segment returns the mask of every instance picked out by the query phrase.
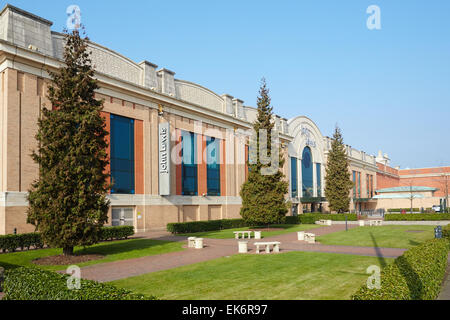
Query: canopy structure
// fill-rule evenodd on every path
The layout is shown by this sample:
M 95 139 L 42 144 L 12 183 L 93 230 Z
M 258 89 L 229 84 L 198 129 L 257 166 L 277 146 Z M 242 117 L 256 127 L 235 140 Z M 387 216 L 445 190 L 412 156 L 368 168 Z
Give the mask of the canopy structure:
M 388 193 L 386 194 L 382 194 L 374 196 L 373 199 L 410 199 L 411 197 L 411 193 Z M 412 194 L 412 196 L 414 199 L 421 198 L 425 198 L 424 195 L 420 194 Z

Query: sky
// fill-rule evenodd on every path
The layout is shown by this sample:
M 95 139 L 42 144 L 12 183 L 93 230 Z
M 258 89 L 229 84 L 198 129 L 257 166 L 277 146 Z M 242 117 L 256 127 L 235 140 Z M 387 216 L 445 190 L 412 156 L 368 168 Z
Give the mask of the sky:
M 244 105 L 255 106 L 261 78 L 266 77 L 275 113 L 288 119 L 301 115 L 311 118 L 319 127 L 323 135 L 332 136 L 336 123 L 342 130 L 345 143 L 375 156 L 380 149 L 391 157 L 391 165 L 403 168 L 415 168 L 450 165 L 450 0 L 387 0 L 351 0 L 271 1 L 259 0 L 195 1 L 168 1 L 38 0 L 8 0 L 11 4 L 54 22 L 52 30 L 62 32 L 68 17 L 66 10 L 69 5 L 78 5 L 81 10 L 81 19 L 91 40 L 118 52 L 137 62 L 146 60 L 176 72 L 176 78 L 198 83 L 220 94 L 226 93 L 245 101 Z M 366 24 L 372 13 L 365 12 L 371 4 L 380 7 L 380 29 L 369 29 Z

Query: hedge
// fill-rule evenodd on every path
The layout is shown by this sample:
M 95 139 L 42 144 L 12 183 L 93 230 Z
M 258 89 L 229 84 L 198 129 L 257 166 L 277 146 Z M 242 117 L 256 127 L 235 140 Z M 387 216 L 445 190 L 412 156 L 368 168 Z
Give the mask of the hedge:
M 411 210 L 411 208 L 395 208 L 393 209 L 388 209 L 387 212 L 399 212 L 399 213 L 403 210 L 407 211 L 405 212 L 410 212 Z M 418 208 L 413 208 L 413 212 L 420 212 L 420 209 Z
M 69 290 L 67 284 L 68 274 L 61 274 L 36 268 L 20 267 L 21 268 L 11 269 L 5 272 L 4 290 L 5 294 L 2 300 L 155 300 L 155 296 L 148 296 L 132 293 L 131 291 L 119 288 L 108 284 L 104 284 L 89 280 L 81 279 L 80 282 L 81 286 L 79 290 Z
M 27 234 L 11 235 L 6 235 L 0 236 L 0 250 L 3 252 L 13 252 L 20 248 L 21 250 L 30 249 L 30 247 L 40 248 L 44 247 L 39 233 L 25 233 Z
M 447 239 L 450 240 L 450 224 L 445 226 L 442 229 L 442 236 Z
M 301 214 L 297 216 L 289 216 L 285 218 L 285 223 L 290 224 L 314 224 L 316 221 L 321 220 L 344 221 L 345 221 L 347 215 L 347 221 L 357 221 L 357 214 L 349 214 L 351 213 L 343 214 L 331 214 L 311 213 L 307 213 L 305 214 Z
M 200 232 L 213 231 L 227 229 L 247 227 L 253 227 L 247 224 L 243 219 L 226 219 L 224 220 L 201 221 L 178 223 L 171 223 L 167 224 L 167 231 L 173 234 L 183 234 Z M 310 213 L 308 214 L 303 214 L 296 216 L 286 216 L 283 223 L 288 224 L 314 224 L 317 220 L 326 219 L 336 221 L 345 221 L 345 214 L 330 214 Z M 357 214 L 347 214 L 348 221 L 357 221 Z
M 226 229 L 239 228 L 248 226 L 243 219 L 225 219 L 223 220 L 201 221 L 192 222 L 176 223 L 171 223 L 167 224 L 167 231 L 173 233 L 171 234 L 190 233 L 212 231 Z
M 446 220 L 450 220 L 450 214 L 443 213 L 429 214 L 426 213 L 422 214 L 386 214 L 384 218 L 385 221 L 431 221 Z
M 23 250 L 27 249 L 28 251 L 31 247 L 38 248 L 43 248 L 43 243 L 41 237 L 39 233 L 24 233 L 26 234 L 10 235 L 6 235 L 0 236 L 0 250 L 3 252 L 14 252 L 19 248 Z M 130 236 L 134 235 L 134 226 L 117 226 L 115 227 L 103 227 L 101 231 L 100 241 L 113 240 L 117 240 L 126 239 Z
M 380 275 L 381 285 L 380 289 L 369 289 L 365 283 L 352 297 L 353 300 L 435 300 L 440 292 L 447 265 L 447 259 L 449 248 L 449 242 L 445 239 L 432 239 L 407 251 L 393 262 L 382 270 Z

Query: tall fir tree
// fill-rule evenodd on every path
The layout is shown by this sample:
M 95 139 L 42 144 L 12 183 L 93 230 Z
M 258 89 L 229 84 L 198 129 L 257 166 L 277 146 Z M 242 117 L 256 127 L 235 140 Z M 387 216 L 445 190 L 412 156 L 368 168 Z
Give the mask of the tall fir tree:
M 288 184 L 281 170 L 284 164 L 284 160 L 281 152 L 279 152 L 279 167 L 272 174 L 266 175 L 262 174 L 262 169 L 271 166 L 262 163 L 260 154 L 256 151 L 254 163 L 248 163 L 249 171 L 247 181 L 243 184 L 240 191 L 240 195 L 242 199 L 242 206 L 240 212 L 243 219 L 250 225 L 268 225 L 282 222 L 285 216 L 288 211 L 289 205 L 284 196 L 288 193 Z M 274 128 L 271 100 L 267 86 L 263 77 L 257 101 L 257 109 L 258 113 L 257 118 L 253 126 L 256 136 L 257 146 L 256 150 L 259 150 L 259 137 L 260 129 L 267 129 L 267 155 L 270 157 L 272 153 L 272 149 L 280 146 L 272 146 L 271 140 L 272 132 Z
M 349 169 L 349 164 L 345 149 L 342 134 L 340 128 L 336 126 L 327 162 L 325 182 L 326 182 L 325 191 L 325 195 L 329 204 L 330 209 L 338 213 L 348 212 L 350 203 L 350 191 L 353 186 L 353 183 L 350 178 L 351 176 Z
M 42 116 L 38 121 L 38 131 L 36 135 L 38 147 L 32 154 L 33 160 L 39 164 L 39 177 L 31 186 L 28 197 L 29 204 L 27 221 L 34 225 L 46 244 L 55 247 L 63 248 L 64 255 L 73 255 L 73 247 L 79 245 L 91 245 L 98 242 L 102 226 L 108 219 L 107 214 L 109 206 L 109 201 L 106 196 L 110 187 L 106 168 L 109 162 L 106 151 L 108 145 L 105 139 L 108 134 L 105 121 L 100 114 L 103 108 L 103 101 L 95 100 L 94 91 L 99 88 L 95 79 L 88 48 L 88 38 L 82 38 L 77 29 L 71 33 L 65 32 L 64 66 L 55 72 L 49 71 L 52 81 L 48 89 L 48 98 L 52 105 L 52 110 L 43 107 Z

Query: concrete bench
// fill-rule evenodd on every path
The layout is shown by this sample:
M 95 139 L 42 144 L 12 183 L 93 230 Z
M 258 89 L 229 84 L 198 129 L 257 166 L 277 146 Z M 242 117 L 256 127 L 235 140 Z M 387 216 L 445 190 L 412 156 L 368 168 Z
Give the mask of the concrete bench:
M 195 248 L 195 243 L 196 237 L 188 237 L 188 248 Z
M 304 236 L 304 240 L 309 243 L 315 243 L 315 234 L 311 233 L 305 233 Z
M 281 243 L 276 241 L 272 242 L 255 242 L 254 244 L 256 247 L 256 253 L 259 254 L 260 252 L 260 246 L 265 246 L 265 251 L 266 253 L 270 253 L 271 252 L 270 247 L 273 246 L 273 252 L 278 253 L 280 249 L 280 247 L 279 247 Z
M 247 234 L 249 240 L 251 237 L 251 235 L 252 231 L 236 231 L 234 232 L 235 236 L 235 239 L 240 239 L 240 238 L 242 234 L 242 239 L 245 239 L 245 235 Z
M 248 253 L 248 241 L 239 241 L 238 244 L 238 252 L 241 253 Z
M 328 220 L 323 219 L 316 221 L 316 224 L 323 225 L 331 226 L 332 224 L 332 220 Z
M 195 249 L 203 249 L 204 245 L 203 244 L 203 240 L 205 239 L 201 238 L 196 238 L 195 241 Z
M 383 220 L 369 220 L 369 226 L 382 226 L 382 224 Z

